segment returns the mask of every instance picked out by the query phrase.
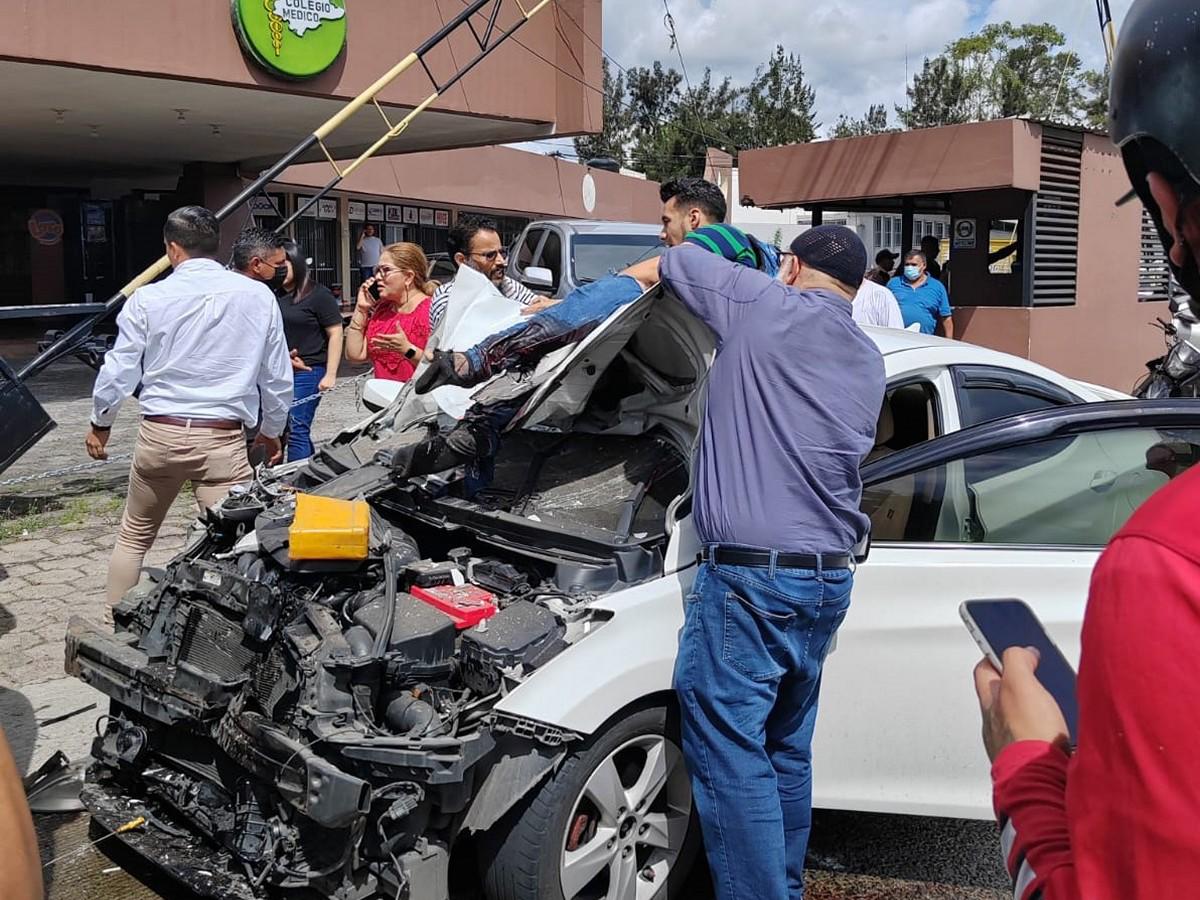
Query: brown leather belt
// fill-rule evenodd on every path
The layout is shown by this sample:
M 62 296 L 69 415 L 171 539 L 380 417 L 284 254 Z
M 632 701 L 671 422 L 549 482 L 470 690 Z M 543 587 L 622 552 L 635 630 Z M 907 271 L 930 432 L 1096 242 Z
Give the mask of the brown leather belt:
M 164 415 L 147 415 L 142 418 L 146 421 L 181 427 L 187 427 L 206 428 L 224 430 L 240 430 L 244 427 L 241 420 L 205 418 L 192 418 Z

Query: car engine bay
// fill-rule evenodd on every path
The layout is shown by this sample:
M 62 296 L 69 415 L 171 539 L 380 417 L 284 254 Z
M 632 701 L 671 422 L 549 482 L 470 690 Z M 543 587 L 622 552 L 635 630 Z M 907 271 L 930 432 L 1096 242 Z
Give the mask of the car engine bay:
M 460 472 L 398 486 L 380 466 L 358 466 L 321 483 L 313 474 L 328 457 L 286 481 L 262 478 L 209 510 L 203 529 L 164 571 L 148 573 L 114 610 L 115 634 L 76 618 L 68 635 L 67 670 L 110 696 L 114 703 L 99 725 L 83 800 L 103 826 L 133 814 L 147 815 L 153 833 L 140 850 L 203 896 L 254 897 L 269 889 L 308 889 L 329 897 L 444 897 L 448 855 L 457 833 L 485 829 L 520 797 L 483 789 L 494 762 L 513 755 L 535 759 L 533 771 L 548 771 L 576 736 L 496 713 L 495 703 L 555 656 L 605 623 L 589 606 L 595 597 L 662 575 L 666 504 L 687 489 L 687 467 L 672 443 L 648 436 L 578 436 L 529 432 L 507 441 L 488 489 L 468 498 Z M 359 529 L 312 518 L 312 507 L 341 516 L 354 512 Z M 337 558 L 358 539 L 362 558 Z M 323 559 L 298 558 L 310 544 Z

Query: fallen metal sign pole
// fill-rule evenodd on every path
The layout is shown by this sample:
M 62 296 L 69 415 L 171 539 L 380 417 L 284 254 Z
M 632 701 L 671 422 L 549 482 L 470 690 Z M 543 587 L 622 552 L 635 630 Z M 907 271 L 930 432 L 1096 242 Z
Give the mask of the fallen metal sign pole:
M 417 117 L 553 0 L 539 0 L 528 7 L 519 0 L 509 1 L 520 12 L 514 23 L 506 28 L 498 25 L 501 10 L 507 0 L 468 0 L 461 12 L 299 143 L 215 213 L 219 221 L 225 219 L 274 181 L 282 172 L 314 148 L 319 146 L 335 174 L 324 186 L 278 226 L 277 231 L 285 229 L 393 139 L 403 134 Z M 1 473 L 55 425 L 23 382 L 64 356 L 71 354 L 102 320 L 115 313 L 136 289 L 151 282 L 169 269 L 169 261 L 165 254 L 105 302 L 103 311 L 76 324 L 16 373 L 0 361 L 0 452 Z M 337 163 L 324 141 L 366 104 L 373 104 L 382 118 L 386 131 L 353 161 Z M 420 65 L 433 87 L 430 94 L 401 119 L 393 123 L 377 99 L 379 94 L 412 66 Z M 437 81 L 425 58 L 463 28 L 469 31 L 480 50 L 445 81 Z M 477 14 L 485 21 L 481 31 L 473 20 Z

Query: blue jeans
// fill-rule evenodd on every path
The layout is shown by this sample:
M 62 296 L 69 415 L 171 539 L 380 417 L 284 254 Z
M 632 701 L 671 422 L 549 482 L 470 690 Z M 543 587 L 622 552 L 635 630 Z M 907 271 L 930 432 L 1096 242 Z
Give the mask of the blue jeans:
M 683 745 L 717 900 L 801 900 L 804 894 L 803 871 L 811 823 L 811 748 L 823 660 L 848 608 L 853 578 L 849 569 L 812 570 L 753 568 L 702 563 L 687 602 L 673 682 L 680 701 Z
M 311 400 L 292 408 L 289 415 L 289 431 L 286 458 L 288 462 L 309 458 L 312 454 L 311 427 L 321 397 L 317 396 Z M 293 371 L 294 400 L 299 400 L 318 394 L 318 382 L 325 376 L 326 366 L 312 366 L 310 371 Z
M 465 351 L 474 383 L 481 382 L 495 374 L 509 369 L 532 370 L 547 353 L 580 340 L 596 328 L 617 309 L 636 300 L 643 292 L 637 281 L 629 276 L 617 275 L 602 278 L 575 289 L 560 302 L 518 324 L 487 338 L 482 342 Z

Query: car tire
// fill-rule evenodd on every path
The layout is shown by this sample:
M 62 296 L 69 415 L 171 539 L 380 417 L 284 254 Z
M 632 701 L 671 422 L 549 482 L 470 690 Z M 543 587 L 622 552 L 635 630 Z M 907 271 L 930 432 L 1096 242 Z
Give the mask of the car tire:
M 678 896 L 696 855 L 700 834 L 692 806 L 690 788 L 679 747 L 678 728 L 663 706 L 641 709 L 613 722 L 566 759 L 557 772 L 481 838 L 480 853 L 484 891 L 487 900 L 631 900 L 647 896 L 645 881 L 661 883 L 655 900 Z

